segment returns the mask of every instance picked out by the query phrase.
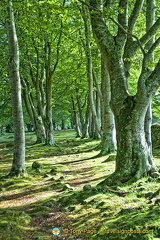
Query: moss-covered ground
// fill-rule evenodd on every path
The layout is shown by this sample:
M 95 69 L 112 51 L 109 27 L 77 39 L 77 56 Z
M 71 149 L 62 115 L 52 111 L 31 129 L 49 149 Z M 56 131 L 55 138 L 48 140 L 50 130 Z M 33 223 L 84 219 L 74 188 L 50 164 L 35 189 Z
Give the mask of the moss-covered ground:
M 160 193 L 154 194 L 160 187 L 160 178 L 156 178 L 146 177 L 130 185 L 124 184 L 103 189 L 96 187 L 97 184 L 103 180 L 114 171 L 115 161 L 105 161 L 108 156 L 100 157 L 96 157 L 98 154 L 97 146 L 101 143 L 97 140 L 83 139 L 75 138 L 75 132 L 72 130 L 64 130 L 62 131 L 55 131 L 56 147 L 47 146 L 34 144 L 35 138 L 34 133 L 26 133 L 26 166 L 28 174 L 26 177 L 19 177 L 11 178 L 3 177 L 8 174 L 12 164 L 13 146 L 13 134 L 6 134 L 0 137 L 0 239 L 5 240 L 41 240 L 64 239 L 71 240 L 75 239 L 94 240 L 119 240 L 123 239 L 130 240 L 160 239 Z M 156 148 L 154 152 L 155 163 L 160 167 L 160 149 Z M 40 168 L 33 170 L 32 165 L 35 161 L 40 164 Z M 52 228 L 59 228 L 60 232 L 59 235 L 53 235 Z M 83 189 L 84 185 L 88 185 L 92 185 Z

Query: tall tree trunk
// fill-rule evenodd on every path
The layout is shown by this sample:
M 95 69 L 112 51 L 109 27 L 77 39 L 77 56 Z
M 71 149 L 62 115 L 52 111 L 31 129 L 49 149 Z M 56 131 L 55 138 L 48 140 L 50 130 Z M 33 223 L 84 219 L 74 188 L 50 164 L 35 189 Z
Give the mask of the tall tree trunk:
M 116 134 L 115 127 L 114 116 L 111 110 L 110 103 L 111 97 L 110 80 L 108 71 L 106 63 L 102 55 L 101 62 L 101 71 L 102 85 L 101 89 L 102 95 L 102 104 L 101 102 L 102 108 L 102 132 L 103 132 L 102 136 L 101 145 L 101 149 L 100 156 L 103 156 L 112 152 L 115 152 L 116 148 Z
M 78 111 L 77 111 L 75 103 L 73 97 L 72 98 L 72 102 L 73 110 L 74 118 L 75 128 L 77 135 L 76 136 L 77 138 L 82 136 L 81 128 L 79 122 Z
M 46 145 L 55 145 L 54 137 L 53 133 L 53 129 L 52 112 L 52 92 L 51 79 L 46 80 L 47 83 L 46 84 L 46 115 L 44 119 L 45 128 L 46 132 Z
M 17 37 L 13 11 L 12 6 L 12 1 L 9 1 L 9 7 L 7 7 L 8 16 L 7 25 L 7 29 L 9 48 L 9 52 L 10 56 L 9 59 L 9 73 L 11 81 L 11 87 L 12 109 L 13 118 L 14 130 L 14 154 L 12 166 L 11 170 L 10 175 L 16 175 L 16 176 L 24 174 L 26 170 L 25 163 L 25 134 L 24 129 L 23 112 L 22 107 L 21 90 L 21 86 L 19 70 L 19 52 L 18 39 Z
M 45 67 L 46 77 L 46 86 L 45 90 L 46 98 L 46 113 L 44 117 L 44 122 L 46 133 L 46 145 L 55 145 L 55 143 L 53 133 L 53 129 L 52 112 L 52 77 L 55 71 L 56 67 L 58 63 L 58 57 L 57 59 L 57 63 L 53 71 L 51 69 L 51 44 L 48 42 L 46 42 L 46 63 Z
M 86 130 L 85 119 L 83 111 L 83 107 L 81 103 L 80 97 L 81 96 L 77 95 L 77 104 L 79 116 L 80 123 L 82 136 L 80 137 L 85 138 L 86 136 Z
M 93 81 L 93 69 L 92 56 L 90 40 L 90 25 L 88 21 L 89 17 L 86 6 L 83 6 L 82 4 L 82 16 L 84 21 L 85 31 L 85 46 L 84 46 L 86 57 L 86 66 L 88 83 L 89 95 L 89 104 L 91 109 L 94 122 L 95 126 L 95 133 L 96 135 L 96 131 L 101 137 L 102 134 L 100 124 L 97 113 L 96 108 L 95 100 L 94 96 Z
M 33 124 L 36 136 L 36 142 L 37 144 L 41 143 L 45 143 L 46 139 L 46 134 L 44 125 L 43 120 L 40 114 L 39 116 L 36 107 L 35 109 L 34 103 L 32 99 L 32 96 L 28 88 L 29 83 L 24 79 L 22 79 L 23 91 L 23 99 L 29 116 L 32 123 Z
M 145 133 L 146 139 L 148 146 L 149 150 L 152 156 L 152 140 L 151 133 L 152 115 L 152 99 L 151 102 L 150 102 L 146 113 L 145 122 Z M 146 31 L 147 31 L 151 28 L 155 21 L 155 13 L 156 7 L 155 0 L 147 0 L 146 3 Z M 153 44 L 155 40 L 155 36 L 153 36 L 147 43 L 145 47 L 147 51 L 148 51 Z M 154 58 L 153 53 L 150 57 L 150 62 L 153 62 L 154 60 Z

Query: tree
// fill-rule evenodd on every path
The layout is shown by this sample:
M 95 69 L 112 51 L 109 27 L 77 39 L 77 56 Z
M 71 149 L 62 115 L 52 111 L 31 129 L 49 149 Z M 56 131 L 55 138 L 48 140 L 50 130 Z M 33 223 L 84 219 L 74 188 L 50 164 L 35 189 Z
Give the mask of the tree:
M 59 4 L 55 3 L 43 1 L 35 4 L 33 3 L 26 5 L 22 17 L 20 13 L 19 30 L 23 37 L 20 40 L 21 47 L 23 50 L 23 58 L 22 63 L 23 69 L 22 73 L 23 94 L 26 107 L 31 120 L 34 126 L 37 138 L 37 143 L 44 143 L 48 145 L 55 145 L 53 133 L 52 108 L 52 82 L 59 62 L 60 56 L 60 47 L 62 36 L 62 20 L 59 14 L 63 10 L 64 2 Z M 26 21 L 24 18 L 25 14 L 27 18 L 28 11 L 32 13 L 28 20 L 26 25 Z M 57 12 L 53 9 L 57 7 Z M 58 23 L 55 25 L 52 23 L 54 22 Z
M 125 182 L 129 180 L 136 180 L 149 173 L 156 170 L 156 167 L 151 156 L 145 136 L 144 127 L 145 116 L 150 101 L 160 85 L 160 61 L 154 62 L 154 69 L 151 69 L 149 65 L 150 56 L 156 49 L 160 41 L 160 37 L 156 39 L 149 49 L 144 50 L 144 46 L 149 40 L 158 30 L 160 26 L 160 17 L 156 21 L 142 37 L 138 38 L 134 33 L 141 30 L 137 28 L 140 17 L 142 8 L 144 4 L 143 0 L 132 1 L 132 5 L 129 0 L 119 0 L 117 6 L 117 2 L 111 2 L 110 7 L 106 6 L 104 14 L 102 10 L 101 11 L 104 1 L 91 0 L 86 2 L 89 7 L 93 32 L 97 43 L 100 49 L 105 62 L 106 62 L 110 78 L 111 90 L 111 107 L 114 114 L 116 127 L 117 147 L 116 168 L 110 179 L 105 180 L 113 183 L 118 180 L 121 182 Z M 130 77 L 130 73 L 133 61 L 133 58 L 139 49 L 141 50 L 142 59 L 140 73 L 137 82 L 137 92 L 132 96 L 129 92 L 128 85 Z M 110 16 L 114 11 L 114 17 Z M 115 27 L 111 30 L 110 25 Z M 106 13 L 106 19 L 103 17 Z M 115 16 L 117 11 L 117 18 Z
M 104 156 L 105 155 L 116 151 L 116 140 L 115 125 L 114 116 L 111 109 L 110 105 L 111 95 L 110 83 L 110 79 L 107 66 L 106 65 L 105 61 L 102 55 L 101 62 L 101 83 L 102 101 L 101 105 L 102 113 L 102 134 L 101 147 L 100 156 Z
M 21 174 L 23 175 L 24 174 L 26 170 L 25 165 L 25 134 L 24 130 L 23 113 L 22 107 L 21 90 L 21 85 L 19 69 L 19 50 L 18 41 L 14 19 L 14 15 L 12 6 L 12 2 L 13 1 L 9 0 L 9 5 L 7 8 L 8 16 L 6 25 L 7 27 L 8 40 L 9 48 L 9 74 L 11 82 L 11 86 L 12 108 L 13 119 L 14 131 L 14 154 L 12 166 L 10 174 L 12 176 Z
M 152 154 L 152 142 L 151 133 L 152 115 L 152 98 L 150 102 L 146 113 L 145 120 L 145 131 L 146 139 L 151 156 Z M 147 0 L 146 3 L 146 31 L 147 31 L 151 28 L 155 21 L 155 11 L 156 7 L 155 0 Z M 145 47 L 148 51 L 150 48 L 153 44 L 155 40 L 155 37 L 154 34 L 146 44 Z M 154 62 L 154 57 L 152 53 L 150 56 L 150 63 L 153 62 Z

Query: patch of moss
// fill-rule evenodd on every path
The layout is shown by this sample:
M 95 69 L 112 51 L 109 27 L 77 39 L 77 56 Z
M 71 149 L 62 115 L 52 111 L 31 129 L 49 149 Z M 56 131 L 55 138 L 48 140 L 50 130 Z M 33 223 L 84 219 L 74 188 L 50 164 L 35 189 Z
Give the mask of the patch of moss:
M 31 218 L 28 214 L 23 211 L 5 210 L 0 210 L 0 235 L 2 236 L 1 240 L 13 239 L 15 240 L 22 239 L 22 238 L 25 233 L 25 228 L 30 222 Z

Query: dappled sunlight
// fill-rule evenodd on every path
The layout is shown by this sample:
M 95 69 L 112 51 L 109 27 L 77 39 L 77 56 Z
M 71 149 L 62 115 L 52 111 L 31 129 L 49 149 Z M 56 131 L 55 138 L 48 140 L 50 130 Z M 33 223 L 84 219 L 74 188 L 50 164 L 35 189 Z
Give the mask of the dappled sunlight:
M 2 220 L 7 222 L 12 216 L 13 221 L 16 221 L 16 215 L 23 211 L 30 219 L 30 224 L 27 225 L 23 224 L 23 230 L 25 234 L 24 240 L 34 239 L 35 235 L 45 236 L 48 240 L 52 239 L 51 227 L 58 226 L 61 230 L 61 236 L 65 239 L 70 239 L 71 231 L 76 231 L 71 235 L 79 239 L 96 239 L 97 235 L 99 239 L 106 239 L 105 229 L 129 229 L 133 224 L 143 228 L 145 220 L 148 226 L 150 214 L 154 225 L 158 230 L 158 216 L 155 212 L 155 219 L 151 210 L 155 208 L 146 196 L 150 192 L 159 188 L 159 182 L 154 179 L 150 181 L 148 177 L 143 178 L 135 183 L 128 185 L 127 183 L 111 187 L 106 186 L 102 187 L 96 186 L 114 172 L 115 166 L 114 157 L 110 162 L 105 161 L 109 156 L 98 157 L 98 151 L 94 149 L 99 143 L 96 141 L 83 140 L 79 148 L 83 148 L 85 152 L 77 151 L 77 145 L 81 140 L 73 138 L 69 143 L 63 145 L 63 133 L 58 141 L 58 132 L 57 135 L 57 142 L 61 140 L 61 148 L 43 146 L 42 144 L 38 145 L 34 145 L 30 144 L 26 146 L 26 166 L 28 174 L 27 177 L 1 178 L 0 185 L 1 189 L 0 198 L 0 212 Z M 0 175 L 3 176 L 5 172 L 9 172 L 12 160 L 11 147 L 1 149 L 1 168 Z M 35 161 L 39 163 L 41 167 L 39 171 L 31 167 Z M 155 163 L 160 166 L 160 160 L 156 153 Z M 8 211 L 8 217 L 4 218 L 3 211 Z M 22 229 L 17 221 L 17 232 Z M 83 189 L 85 185 L 90 187 L 86 190 Z M 19 237 L 23 232 L 19 232 Z M 109 239 L 113 239 L 111 234 Z M 90 147 L 92 150 L 87 151 Z

